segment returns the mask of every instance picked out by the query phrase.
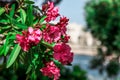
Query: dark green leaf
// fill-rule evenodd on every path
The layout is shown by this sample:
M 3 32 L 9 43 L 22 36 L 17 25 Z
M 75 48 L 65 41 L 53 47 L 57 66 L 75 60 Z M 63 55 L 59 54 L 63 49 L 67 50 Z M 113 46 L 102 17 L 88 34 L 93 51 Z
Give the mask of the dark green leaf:
M 15 10 L 15 4 L 13 4 L 11 8 L 12 10 L 10 12 L 10 17 L 12 17 L 13 18 Z
M 27 8 L 27 18 L 26 22 L 27 26 L 33 26 L 33 17 L 34 19 L 33 10 L 33 6 L 32 5 L 28 5 Z
M 4 51 L 3 47 L 4 48 L 2 45 L 0 48 L 0 56 L 3 55 Z
M 9 57 L 7 62 L 7 66 L 5 67 L 9 68 L 15 61 L 17 57 L 18 56 L 21 49 L 22 48 L 18 45 L 20 44 L 16 44 Z
M 26 74 L 27 74 L 32 70 L 32 66 L 31 63 L 27 69 Z
M 16 20 L 12 18 L 8 15 L 6 15 L 10 20 L 12 24 L 16 26 L 21 29 L 27 29 L 27 26 L 26 25 L 16 21 Z
M 37 24 L 39 20 L 37 18 L 35 21 L 34 19 L 33 25 L 36 25 Z
M 24 1 L 25 3 L 30 4 L 34 4 L 34 2 L 32 1 Z

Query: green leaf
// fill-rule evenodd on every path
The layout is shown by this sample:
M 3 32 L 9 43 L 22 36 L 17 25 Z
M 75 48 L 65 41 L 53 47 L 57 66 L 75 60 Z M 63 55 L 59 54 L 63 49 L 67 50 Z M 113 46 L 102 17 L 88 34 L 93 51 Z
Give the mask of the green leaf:
M 0 55 L 3 55 L 3 53 L 5 57 L 9 49 L 8 42 L 9 41 L 8 36 L 9 36 L 8 34 L 4 43 L 3 46 L 0 47 Z
M 20 52 L 21 48 L 19 45 L 20 44 L 16 44 L 9 57 L 7 62 L 7 66 L 6 67 L 8 68 L 14 63 Z
M 3 46 L 1 46 L 0 49 L 0 56 L 3 55 L 4 51 Z
M 8 20 L 2 19 L 1 18 L 0 23 L 5 24 L 9 23 L 9 20 L 7 19 Z
M 1 15 L 5 12 L 5 8 L 1 7 L 3 8 L 0 8 L 0 15 Z
M 4 55 L 5 57 L 9 49 L 8 43 L 9 41 L 9 34 L 7 35 L 3 48 L 4 46 L 3 50 L 4 48 Z
M 43 20 L 47 17 L 45 15 L 41 17 L 40 22 L 41 23 L 45 21 Z
M 26 74 L 28 74 L 32 69 L 33 68 L 31 64 L 30 64 L 28 68 L 27 69 Z
M 0 29 L 4 29 L 8 30 L 12 27 L 10 26 L 4 26 Z
M 33 10 L 33 6 L 32 5 L 28 5 L 27 8 L 27 18 L 26 22 L 27 26 L 33 26 L 33 17 L 34 19 Z
M 34 19 L 33 25 L 36 25 L 37 24 L 39 20 L 37 18 L 35 21 Z
M 24 1 L 24 3 L 30 4 L 34 4 L 34 2 L 32 1 Z
M 16 21 L 16 20 L 12 18 L 8 15 L 5 15 L 10 19 L 11 23 L 12 24 L 16 26 L 21 29 L 27 29 L 27 26 L 26 25 Z
M 25 10 L 21 8 L 20 11 L 20 15 L 22 19 L 22 21 L 21 19 L 22 23 L 25 23 L 26 21 L 26 14 Z
M 38 59 L 39 55 L 35 53 L 34 52 L 34 57 L 32 61 L 32 64 L 35 65 L 36 65 L 36 60 Z
M 14 20 L 12 20 L 12 23 L 16 26 L 21 29 L 27 29 L 27 26 L 24 24 L 18 22 Z
M 3 48 L 4 50 L 4 56 L 6 56 L 10 48 L 10 44 L 12 44 L 14 39 L 15 39 L 15 36 L 17 35 L 13 34 L 11 35 L 9 32 L 7 36 L 3 47 L 5 48 Z M 12 39 L 12 43 L 11 41 Z
M 46 28 L 46 24 L 42 24 L 42 27 L 39 29 L 42 31 Z
M 41 42 L 43 45 L 48 47 L 49 48 L 53 48 L 55 44 L 51 44 L 47 42 L 46 43 L 43 39 Z
M 12 17 L 13 18 L 15 10 L 15 4 L 13 4 L 11 8 L 12 10 L 10 12 L 10 17 Z
M 61 61 L 60 63 L 58 60 L 56 60 L 53 58 L 54 63 L 59 66 L 61 65 Z
M 7 45 L 5 51 L 4 52 L 4 56 L 6 56 L 10 48 L 10 45 Z

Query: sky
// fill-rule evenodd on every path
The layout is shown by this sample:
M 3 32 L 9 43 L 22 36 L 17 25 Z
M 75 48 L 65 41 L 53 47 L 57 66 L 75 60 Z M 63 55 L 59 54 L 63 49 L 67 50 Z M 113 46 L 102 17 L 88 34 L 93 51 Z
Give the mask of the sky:
M 86 3 L 88 0 L 64 0 L 58 5 L 60 9 L 59 10 L 62 15 L 67 16 L 70 20 L 71 23 L 75 23 L 85 26 L 86 25 L 85 20 L 85 14 L 84 7 Z
M 85 20 L 85 14 L 84 7 L 87 1 L 90 1 L 88 0 L 62 0 L 62 2 L 58 5 L 60 14 L 69 18 L 70 22 L 71 23 L 75 23 L 85 26 L 86 25 Z M 38 3 L 35 4 L 40 5 L 41 4 L 41 0 L 34 0 Z

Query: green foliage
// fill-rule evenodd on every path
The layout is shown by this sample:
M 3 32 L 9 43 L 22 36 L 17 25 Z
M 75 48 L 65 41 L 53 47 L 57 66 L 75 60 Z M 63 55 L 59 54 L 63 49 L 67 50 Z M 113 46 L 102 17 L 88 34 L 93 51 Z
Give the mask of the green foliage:
M 5 8 L 0 8 L 0 15 L 1 15 L 5 12 Z
M 32 49 L 31 50 L 27 52 L 23 52 L 21 49 L 21 48 L 18 44 L 17 45 L 15 40 L 16 38 L 16 34 L 21 34 L 23 30 L 24 30 L 31 26 L 32 27 L 36 25 L 40 25 L 44 27 L 40 28 L 43 29 L 46 27 L 43 23 L 43 22 L 46 17 L 47 16 L 41 15 L 43 16 L 37 16 L 38 13 L 43 14 L 33 5 L 34 3 L 33 1 L 25 0 L 19 0 L 17 1 L 19 5 L 16 6 L 16 4 L 10 4 L 10 6 L 6 7 L 0 7 L 0 34 L 4 37 L 0 37 L 0 41 L 2 41 L 2 43 L 0 46 L 0 58 L 2 58 L 4 59 L 3 63 L 0 63 L 0 73 L 2 73 L 3 72 L 2 76 L 0 76 L 0 80 L 4 80 L 4 76 L 6 76 L 7 74 L 5 75 L 3 69 L 4 70 L 5 70 L 5 73 L 8 69 L 8 72 L 12 71 L 13 73 L 10 73 L 11 75 L 13 74 L 13 78 L 11 76 L 10 80 L 14 80 L 21 79 L 19 76 L 22 76 L 22 77 L 27 76 L 23 79 L 25 80 L 26 79 L 36 80 L 39 76 L 43 76 L 42 75 L 39 70 L 39 69 L 43 67 L 43 58 L 45 61 L 49 61 L 49 57 L 51 57 L 50 59 L 52 60 L 52 56 L 51 56 L 52 52 L 50 50 L 47 52 L 45 52 L 47 48 L 48 45 L 50 48 L 53 47 L 54 44 L 49 44 L 44 42 L 39 44 L 38 46 L 32 47 Z M 24 73 L 22 72 L 20 72 L 18 73 L 19 70 L 17 69 L 23 69 Z M 24 74 L 25 75 L 20 75 L 22 74 Z M 5 68 L 6 68 L 7 68 L 6 71 Z M 15 79 L 13 79 L 14 78 L 15 76 Z M 48 56 L 45 56 L 46 55 Z
M 26 22 L 27 26 L 32 26 L 33 24 L 33 17 L 34 19 L 33 12 L 33 5 L 29 5 L 31 4 L 27 5 L 27 17 Z
M 7 63 L 7 68 L 9 68 L 14 62 L 19 54 L 19 53 L 21 49 L 22 48 L 18 45 L 20 44 L 16 44 L 14 48 L 11 53 Z
M 78 66 L 76 65 L 74 66 L 73 66 L 72 70 L 68 68 L 64 67 L 63 69 L 62 67 L 61 76 L 60 80 L 88 80 L 86 74 L 87 73 Z
M 78 66 L 76 65 L 70 68 L 71 69 L 64 67 L 62 67 L 61 71 L 61 75 L 60 80 L 88 80 L 86 74 L 87 73 Z M 25 78 L 28 77 L 25 73 L 26 69 L 25 71 L 25 66 L 19 64 L 19 66 L 17 70 L 16 71 L 12 70 L 12 68 L 7 69 L 3 69 L 0 74 L 0 80 L 23 80 L 27 79 Z M 38 77 L 36 77 L 36 73 L 34 71 L 30 77 L 31 77 L 31 80 L 51 80 L 53 79 L 48 79 L 48 78 L 44 76 L 40 76 L 40 75 L 39 73 L 40 78 Z
M 104 65 L 106 58 L 107 57 L 111 57 L 113 61 L 113 62 L 117 62 L 119 61 L 120 51 L 120 1 L 118 0 L 93 0 L 89 1 L 86 5 L 85 9 L 86 13 L 86 19 L 88 28 L 87 28 L 92 34 L 95 38 L 101 42 L 101 44 L 98 49 L 98 54 L 96 58 L 92 61 L 93 67 L 101 66 L 100 69 L 103 70 L 104 70 L 105 66 Z M 110 68 L 107 67 L 111 67 L 110 63 L 111 64 L 111 60 L 108 61 L 110 62 L 106 65 L 107 69 L 109 70 Z M 117 74 L 117 73 L 118 72 L 113 73 L 112 72 L 112 71 L 107 71 L 109 75 L 111 73 L 113 74 L 112 75 Z M 120 70 L 118 67 L 117 71 L 119 71 Z M 106 50 L 103 50 L 103 48 L 106 48 Z M 110 69 L 112 70 L 115 71 L 113 70 L 115 69 Z M 112 64 L 112 65 L 116 65 L 114 64 Z M 116 63 L 118 64 L 120 63 Z
M 120 67 L 119 63 L 120 62 L 112 61 L 107 65 L 106 70 L 107 71 L 109 76 L 113 76 L 118 74 L 119 73 L 119 69 Z
M 39 43 L 40 44 L 38 44 L 35 46 L 33 46 L 32 42 L 31 45 L 34 47 L 31 47 L 29 51 L 23 51 L 20 46 L 25 44 L 15 44 L 18 43 L 16 39 L 16 34 L 22 34 L 22 32 L 26 30 L 29 27 L 33 27 L 34 29 L 38 28 L 42 31 L 46 28 L 46 24 L 48 23 L 44 23 L 44 20 L 46 17 L 44 12 L 40 12 L 42 11 L 37 7 L 33 5 L 34 3 L 33 1 L 29 0 L 17 0 L 17 3 L 15 4 L 6 5 L 5 7 L 0 7 L 0 35 L 1 35 L 4 37 L 0 37 L 0 42 L 1 40 L 2 44 L 0 44 L 0 58 L 4 60 L 0 64 L 0 80 L 52 80 L 47 77 L 42 75 L 42 74 L 40 71 L 41 68 L 45 67 L 45 63 L 51 61 L 51 60 L 54 61 L 55 65 L 57 65 L 58 68 L 61 67 L 61 63 L 53 58 L 53 47 L 55 46 L 55 42 L 51 43 L 45 42 L 42 38 Z M 65 74 L 62 76 L 67 76 L 68 79 L 69 80 L 77 80 L 79 79 L 83 80 L 87 80 L 86 76 L 86 72 L 84 71 L 80 68 L 76 66 L 75 66 L 73 70 L 74 71 L 70 71 L 69 75 Z M 65 73 L 66 73 L 67 69 L 65 67 Z M 68 76 L 71 76 L 70 79 Z M 62 79 L 64 80 L 64 78 L 62 77 Z

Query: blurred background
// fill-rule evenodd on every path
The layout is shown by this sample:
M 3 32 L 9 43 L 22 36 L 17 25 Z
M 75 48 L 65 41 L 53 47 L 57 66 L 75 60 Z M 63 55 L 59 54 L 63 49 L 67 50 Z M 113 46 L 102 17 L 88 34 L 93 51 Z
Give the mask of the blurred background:
M 36 5 L 40 7 L 48 1 L 54 1 L 55 5 L 59 7 L 59 9 L 60 13 L 69 18 L 69 25 L 67 26 L 68 30 L 68 34 L 71 36 L 70 41 L 69 43 L 75 55 L 74 58 L 72 65 L 73 66 L 65 66 L 65 67 L 62 71 L 62 75 L 61 80 L 120 80 L 120 0 L 34 0 Z M 0 5 L 3 5 L 3 3 L 10 2 L 15 2 L 15 0 L 11 1 L 12 0 L 0 0 Z

